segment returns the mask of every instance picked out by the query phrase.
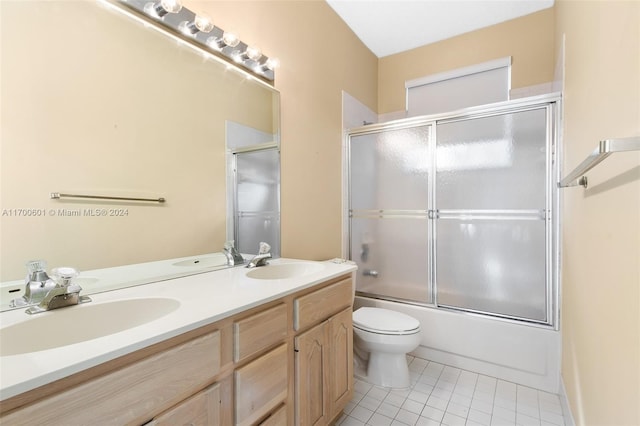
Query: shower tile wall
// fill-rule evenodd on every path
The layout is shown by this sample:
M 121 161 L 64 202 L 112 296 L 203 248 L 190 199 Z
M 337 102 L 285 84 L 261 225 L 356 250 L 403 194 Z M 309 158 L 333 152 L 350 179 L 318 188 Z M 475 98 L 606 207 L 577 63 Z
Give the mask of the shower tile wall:
M 345 409 L 343 415 L 336 424 L 340 426 L 441 426 L 565 426 L 565 420 L 558 395 L 515 384 L 506 381 L 418 358 L 408 357 L 412 384 L 410 388 L 405 390 L 390 390 L 373 386 L 356 378 L 354 396 Z

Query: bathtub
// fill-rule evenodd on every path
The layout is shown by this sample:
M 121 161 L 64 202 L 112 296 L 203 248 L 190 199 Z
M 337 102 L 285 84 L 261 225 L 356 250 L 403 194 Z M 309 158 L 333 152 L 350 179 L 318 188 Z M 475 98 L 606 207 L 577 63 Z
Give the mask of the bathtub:
M 360 296 L 355 296 L 354 309 L 364 306 L 384 308 L 408 314 L 419 320 L 422 329 L 420 346 L 410 354 L 424 359 L 499 378 L 508 381 L 553 393 L 558 393 L 560 388 L 561 339 L 560 332 L 550 327 L 533 325 L 483 316 L 479 315 L 376 299 Z

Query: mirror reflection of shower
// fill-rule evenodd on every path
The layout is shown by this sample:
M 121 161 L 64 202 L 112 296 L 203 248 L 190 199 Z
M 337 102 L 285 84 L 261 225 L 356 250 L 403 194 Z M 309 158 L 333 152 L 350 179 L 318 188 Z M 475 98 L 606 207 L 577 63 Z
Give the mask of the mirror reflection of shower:
M 228 121 L 226 125 L 227 129 L 227 176 L 228 186 L 227 190 L 229 223 L 227 225 L 227 237 L 236 241 L 238 252 L 255 255 L 261 241 L 270 243 L 272 257 L 280 257 L 280 153 L 276 134 L 270 134 L 241 124 Z

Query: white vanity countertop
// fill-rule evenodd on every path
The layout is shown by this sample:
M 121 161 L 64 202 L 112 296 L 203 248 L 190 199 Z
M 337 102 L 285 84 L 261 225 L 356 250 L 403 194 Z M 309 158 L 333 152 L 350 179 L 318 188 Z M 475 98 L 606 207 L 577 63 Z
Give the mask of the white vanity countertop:
M 0 325 L 3 329 L 22 322 L 56 315 L 63 309 L 85 309 L 98 304 L 124 300 L 147 298 L 166 298 L 178 301 L 180 306 L 172 312 L 152 321 L 118 332 L 101 337 L 51 349 L 14 355 L 0 356 L 0 401 L 151 345 L 298 291 L 335 277 L 356 271 L 354 263 L 337 263 L 326 261 L 317 263 L 323 266 L 319 271 L 298 277 L 285 279 L 254 279 L 246 276 L 250 270 L 241 266 L 91 295 L 92 302 L 33 315 L 28 315 L 21 309 L 0 313 Z M 286 263 L 309 262 L 292 259 L 277 259 L 270 261 L 271 266 Z M 73 329 L 64 329 L 59 333 L 73 333 Z M 87 327 L 86 323 L 75 324 L 78 328 Z M 38 337 L 25 335 L 25 339 Z

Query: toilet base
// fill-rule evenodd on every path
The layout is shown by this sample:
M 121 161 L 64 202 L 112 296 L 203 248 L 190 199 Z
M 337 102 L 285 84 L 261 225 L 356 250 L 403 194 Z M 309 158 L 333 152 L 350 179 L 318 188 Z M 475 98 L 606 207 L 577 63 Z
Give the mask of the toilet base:
M 411 384 L 407 361 L 405 354 L 369 353 L 368 361 L 358 357 L 354 357 L 354 376 L 358 379 L 379 387 L 398 389 L 404 389 L 409 388 Z
M 369 362 L 367 370 L 368 381 L 378 386 L 394 388 L 407 388 L 411 385 L 407 361 L 406 354 L 374 352 L 369 354 Z

